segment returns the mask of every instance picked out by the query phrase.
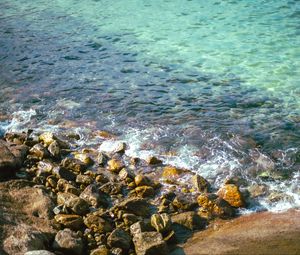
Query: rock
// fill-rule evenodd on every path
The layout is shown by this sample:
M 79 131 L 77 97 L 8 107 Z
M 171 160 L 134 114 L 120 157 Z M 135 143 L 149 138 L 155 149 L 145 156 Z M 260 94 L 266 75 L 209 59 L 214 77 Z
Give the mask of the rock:
M 53 141 L 48 147 L 48 150 L 53 157 L 55 158 L 59 158 L 61 153 L 60 146 L 59 148 L 59 143 L 57 141 Z
M 130 226 L 139 220 L 137 216 L 135 214 L 125 213 L 123 215 L 122 213 L 122 218 L 126 226 Z
M 166 179 L 171 179 L 179 177 L 182 173 L 183 172 L 182 170 L 172 166 L 167 166 L 165 167 L 164 168 L 162 173 L 162 177 Z
M 185 194 L 178 194 L 173 201 L 172 204 L 175 207 L 182 210 L 191 210 L 195 208 L 196 208 L 197 204 L 193 201 L 195 200 L 191 195 Z
M 268 200 L 273 203 L 275 203 L 281 201 L 288 201 L 288 202 L 293 204 L 295 201 L 293 197 L 283 192 L 273 191 L 273 193 L 272 191 L 268 197 Z
M 159 159 L 153 156 L 151 156 L 147 158 L 146 161 L 149 165 L 153 165 L 162 164 L 162 160 Z
M 25 156 L 28 150 L 27 146 L 21 145 L 12 145 L 2 140 L 0 140 L 0 180 L 5 178 L 14 176 L 17 170 L 19 170 L 23 163 L 25 158 Z
M 56 141 L 61 149 L 68 149 L 69 147 L 69 145 L 65 142 L 61 140 L 52 133 L 50 132 L 45 132 L 39 136 L 39 141 L 43 142 L 46 148 L 47 147 L 52 143 Z
M 36 250 L 34 251 L 29 251 L 24 254 L 25 255 L 54 255 L 56 254 L 46 250 Z
M 105 207 L 109 206 L 108 205 L 108 202 L 104 194 L 100 191 L 99 190 L 96 185 L 90 184 L 92 185 L 87 186 L 84 191 L 80 194 L 80 198 L 84 199 L 85 200 L 92 206 L 96 207 L 96 208 L 100 206 Z
M 192 184 L 195 189 L 200 192 L 208 192 L 209 186 L 209 184 L 206 179 L 201 176 L 196 174 L 197 175 L 194 175 L 191 179 Z
M 35 250 L 42 250 L 47 248 L 53 240 L 56 231 L 52 228 L 51 218 L 54 216 L 52 211 L 55 206 L 50 196 L 42 189 L 32 187 L 34 183 L 22 180 L 12 180 L 7 182 L 0 182 L 0 245 L 0 253 L 5 254 L 22 255 L 28 251 Z
M 244 207 L 245 205 L 244 200 L 240 191 L 239 190 L 238 186 L 237 186 L 233 184 L 227 184 L 220 188 L 217 194 L 220 197 L 226 201 L 232 206 L 237 208 L 240 207 Z
M 109 182 L 109 178 L 102 173 L 101 173 L 97 175 L 95 179 L 97 183 L 104 184 L 108 182 Z
M 260 196 L 264 196 L 268 194 L 269 190 L 268 186 L 266 185 L 265 185 L 254 184 L 249 187 L 248 186 L 248 190 L 252 198 L 256 198 Z
M 171 226 L 172 224 L 171 219 L 168 214 L 164 213 L 160 214 L 153 214 L 151 217 L 151 224 L 156 230 L 156 231 L 161 233 L 164 234 L 170 231 L 171 230 Z
M 130 232 L 132 236 L 134 236 L 143 232 L 151 232 L 155 230 L 152 226 L 150 220 L 146 219 L 144 219 L 139 221 L 138 221 L 131 225 L 130 228 Z
M 87 166 L 92 165 L 94 163 L 92 159 L 85 153 L 74 153 L 74 158 L 80 160 L 81 162 Z
M 97 215 L 92 214 L 88 214 L 84 219 L 84 224 L 89 228 L 95 232 L 100 233 L 104 233 L 111 232 L 113 228 L 111 223 L 103 218 Z
M 78 215 L 73 215 L 59 214 L 55 216 L 55 220 L 59 223 L 63 225 L 64 227 L 69 228 L 73 230 L 78 230 L 82 229 L 83 225 L 83 218 Z
M 92 251 L 90 255 L 110 255 L 110 253 L 108 249 L 103 245 L 99 247 L 98 248 Z
M 126 149 L 126 144 L 124 142 L 116 141 L 104 141 L 99 148 L 100 151 L 110 153 L 108 154 L 120 153 L 124 153 Z
M 75 174 L 69 170 L 63 167 L 57 166 L 56 166 L 52 168 L 52 172 L 57 178 L 61 178 L 66 180 L 69 181 L 75 181 L 76 177 L 76 174 Z
M 126 180 L 127 178 L 134 179 L 135 175 L 134 175 L 133 171 L 130 170 L 125 168 L 122 168 L 120 172 L 119 173 L 119 179 L 122 180 Z
M 84 215 L 89 212 L 89 206 L 87 202 L 83 199 L 71 193 L 63 193 L 59 192 L 57 195 L 57 201 L 58 205 L 62 205 L 67 207 L 68 208 L 74 213 L 80 215 Z
M 207 221 L 206 220 L 202 218 L 193 211 L 189 211 L 189 212 L 180 213 L 172 216 L 171 219 L 173 223 L 183 226 L 188 229 L 192 231 L 195 230 L 203 229 L 207 225 Z
M 77 175 L 76 179 L 76 183 L 80 184 L 89 185 L 93 183 L 93 178 L 91 176 L 79 174 L 80 175 Z
M 125 251 L 129 250 L 131 243 L 131 238 L 129 234 L 125 231 L 123 229 L 117 228 L 108 236 L 107 243 L 110 247 L 119 248 L 120 248 Z
M 151 206 L 145 199 L 139 198 L 128 198 L 123 201 L 124 202 L 119 203 L 116 207 L 119 209 L 123 210 L 128 213 L 132 213 L 138 216 L 147 217 L 149 217 L 151 214 Z
M 50 154 L 48 150 L 42 145 L 38 143 L 39 144 L 35 144 L 29 151 L 29 153 L 39 159 L 43 159 L 51 157 L 50 156 Z
M 137 196 L 145 198 L 146 197 L 153 197 L 155 194 L 155 192 L 153 188 L 149 186 L 139 186 L 134 189 L 134 193 L 135 192 Z
M 107 131 L 101 130 L 98 131 L 96 131 L 95 134 L 100 137 L 104 139 L 115 139 L 116 137 L 117 136 Z
M 72 158 L 66 158 L 62 160 L 61 165 L 65 168 L 71 170 L 73 172 L 77 173 L 81 173 L 87 168 L 86 164 L 82 163 L 80 160 Z
M 209 219 L 216 217 L 219 217 L 225 219 L 233 217 L 235 215 L 235 211 L 234 209 L 228 202 L 214 194 L 202 194 L 198 196 L 197 201 L 199 205 L 200 206 L 201 206 L 199 213 L 202 217 Z
M 110 253 L 111 251 L 111 255 L 123 255 L 124 253 L 122 249 L 120 248 L 111 248 Z
M 167 246 L 160 233 L 156 232 L 143 232 L 134 236 L 133 241 L 135 246 L 135 250 L 137 255 L 165 255 L 169 254 Z
M 110 195 L 114 195 L 121 194 L 122 190 L 122 184 L 119 183 L 109 182 L 107 183 L 106 183 L 99 188 L 99 190 L 105 193 Z
M 137 174 L 139 175 L 136 175 L 134 179 L 136 186 L 152 186 L 153 184 L 151 180 L 146 176 L 141 174 Z
M 82 239 L 78 234 L 67 228 L 58 232 L 55 237 L 55 239 L 53 245 L 54 250 L 62 251 L 63 252 L 67 254 L 82 255 L 84 250 L 84 244 Z
M 108 161 L 108 167 L 110 171 L 115 173 L 119 173 L 120 171 L 124 166 L 123 162 L 120 160 L 116 159 L 112 159 Z
M 103 166 L 107 163 L 108 159 L 108 158 L 104 153 L 100 152 L 99 153 L 97 157 L 97 163 L 102 166 Z
M 39 161 L 37 165 L 37 176 L 46 176 L 51 174 L 53 169 L 54 169 L 55 165 L 51 162 L 47 160 L 43 160 L 45 161 Z

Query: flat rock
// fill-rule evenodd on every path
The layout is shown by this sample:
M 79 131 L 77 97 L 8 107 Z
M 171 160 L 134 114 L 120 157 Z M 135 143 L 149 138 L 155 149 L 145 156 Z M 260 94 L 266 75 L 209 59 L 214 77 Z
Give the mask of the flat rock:
M 286 254 L 293 255 L 300 254 L 300 212 L 296 210 L 289 210 L 289 211 L 281 213 L 262 212 L 240 217 L 230 221 L 219 220 L 210 226 L 207 230 L 196 233 L 184 244 L 182 249 L 174 251 L 173 255 L 178 254 L 194 255 L 215 254 L 222 254 L 227 255 L 231 254 L 264 255 L 277 255 Z

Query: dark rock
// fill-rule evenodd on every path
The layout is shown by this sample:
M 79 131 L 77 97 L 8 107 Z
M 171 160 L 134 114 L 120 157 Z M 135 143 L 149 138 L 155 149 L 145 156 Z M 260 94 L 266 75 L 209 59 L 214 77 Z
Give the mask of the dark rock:
M 193 176 L 191 180 L 194 188 L 198 191 L 201 192 L 208 192 L 209 188 L 209 184 L 206 179 L 201 176 L 196 174 L 196 175 Z
M 206 220 L 202 218 L 193 211 L 189 211 L 189 212 L 180 213 L 172 216 L 171 219 L 173 223 L 183 226 L 192 231 L 195 230 L 203 229 L 207 225 L 207 221 Z
M 167 246 L 160 233 L 156 232 L 143 232 L 134 236 L 133 241 L 135 246 L 135 250 L 137 255 L 165 255 L 169 254 Z
M 64 252 L 65 254 L 82 255 L 84 250 L 84 244 L 82 238 L 75 232 L 67 228 L 58 232 L 55 237 L 55 239 L 53 245 L 53 249 L 56 250 Z
M 103 166 L 107 163 L 108 159 L 108 158 L 104 153 L 100 152 L 97 157 L 97 163 L 101 166 Z
M 76 179 L 76 183 L 80 184 L 89 185 L 93 183 L 93 178 L 91 176 L 79 174 L 80 175 L 77 175 Z
M 138 216 L 147 217 L 149 217 L 151 214 L 151 206 L 145 199 L 139 198 L 128 198 L 124 200 L 124 201 L 117 205 L 117 208 L 126 211 L 124 212 L 132 213 Z
M 146 176 L 141 174 L 137 174 L 139 175 L 136 175 L 134 179 L 136 186 L 152 186 L 153 184 L 151 180 Z
M 149 156 L 151 157 L 148 157 L 146 161 L 149 165 L 153 165 L 162 164 L 162 160 L 159 159 L 153 156 Z
M 175 198 L 172 203 L 173 205 L 174 206 L 179 209 L 184 210 L 186 211 L 191 210 L 197 207 L 197 203 L 194 202 L 195 199 L 191 196 L 187 194 L 178 194 Z
M 129 234 L 125 231 L 123 229 L 117 228 L 108 236 L 107 243 L 110 247 L 120 248 L 125 251 L 129 250 L 131 243 L 131 238 Z
M 134 191 L 135 192 L 137 196 L 145 198 L 148 197 L 153 197 L 155 194 L 155 190 L 150 186 L 139 186 L 135 188 Z
M 122 218 L 126 226 L 130 226 L 139 220 L 137 216 L 135 214 L 125 213 L 123 215 L 122 213 Z
M 99 190 L 107 194 L 112 195 L 116 195 L 121 193 L 122 191 L 122 184 L 119 183 L 109 182 L 105 184 L 100 187 Z
M 55 175 L 59 178 L 66 179 L 64 180 L 71 181 L 75 181 L 76 177 L 76 174 L 75 174 L 69 170 L 63 167 L 57 166 L 55 166 L 54 168 L 53 166 L 52 173 Z

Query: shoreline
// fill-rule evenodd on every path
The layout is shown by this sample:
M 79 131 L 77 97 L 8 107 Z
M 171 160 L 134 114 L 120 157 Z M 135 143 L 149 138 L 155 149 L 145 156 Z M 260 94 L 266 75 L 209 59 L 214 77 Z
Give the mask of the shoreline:
M 2 153 L 0 160 L 0 170 L 1 184 L 8 195 L 0 194 L 8 204 L 8 212 L 1 221 L 3 250 L 7 254 L 20 254 L 32 250 L 37 250 L 41 247 L 57 254 L 65 253 L 84 254 L 135 254 L 139 255 L 148 254 L 168 254 L 179 244 L 184 243 L 195 231 L 204 230 L 218 219 L 234 219 L 237 215 L 238 209 L 247 207 L 249 194 L 239 189 L 239 180 L 234 178 L 227 179 L 219 190 L 212 189 L 208 181 L 201 176 L 190 171 L 163 164 L 162 160 L 150 155 L 146 160 L 130 158 L 124 154 L 128 146 L 122 142 L 116 142 L 108 148 L 104 146 L 104 152 L 90 148 L 84 148 L 79 151 L 70 146 L 72 140 L 79 139 L 74 135 L 69 135 L 67 140 L 63 140 L 52 133 L 46 132 L 36 136 L 30 131 L 26 133 L 7 133 L 4 138 L 0 140 L 0 149 Z M 13 244 L 11 238 L 21 234 L 30 235 L 33 221 L 45 220 L 50 237 L 44 237 L 46 244 L 33 247 L 27 244 Z M 25 230 L 12 230 L 5 217 L 12 217 L 15 221 L 25 225 Z M 37 192 L 42 194 L 42 205 L 37 197 L 22 196 L 22 190 L 30 190 L 33 194 Z M 98 134 L 104 140 L 114 139 L 114 135 L 101 130 Z M 25 209 L 24 204 L 33 199 L 37 199 L 34 204 L 37 208 Z M 23 220 L 14 215 L 14 208 L 27 215 Z M 43 236 L 44 228 L 38 225 L 34 228 Z M 65 239 L 72 239 L 75 246 L 71 247 L 67 245 Z M 41 206 L 48 214 L 40 216 Z M 20 200 L 15 194 L 24 198 Z M 184 176 L 184 182 L 180 179 Z

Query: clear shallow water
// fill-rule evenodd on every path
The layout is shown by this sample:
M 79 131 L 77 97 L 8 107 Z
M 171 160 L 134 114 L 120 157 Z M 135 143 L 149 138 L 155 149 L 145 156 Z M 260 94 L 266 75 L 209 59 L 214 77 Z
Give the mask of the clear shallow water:
M 294 196 L 294 204 L 299 205 L 298 176 L 299 169 L 300 125 L 300 1 L 294 1 L 150 1 L 74 1 L 14 1 L 0 0 L 0 109 L 2 114 L 8 115 L 10 120 L 2 121 L 2 129 L 34 128 L 63 130 L 73 126 L 85 139 L 90 131 L 101 128 L 114 131 L 131 144 L 130 155 L 157 154 L 167 162 L 196 171 L 210 179 L 216 185 L 220 185 L 226 176 L 242 176 L 252 182 L 267 182 L 256 177 L 259 173 L 270 169 L 288 177 L 284 180 L 272 181 L 269 185 L 280 191 L 285 190 Z

